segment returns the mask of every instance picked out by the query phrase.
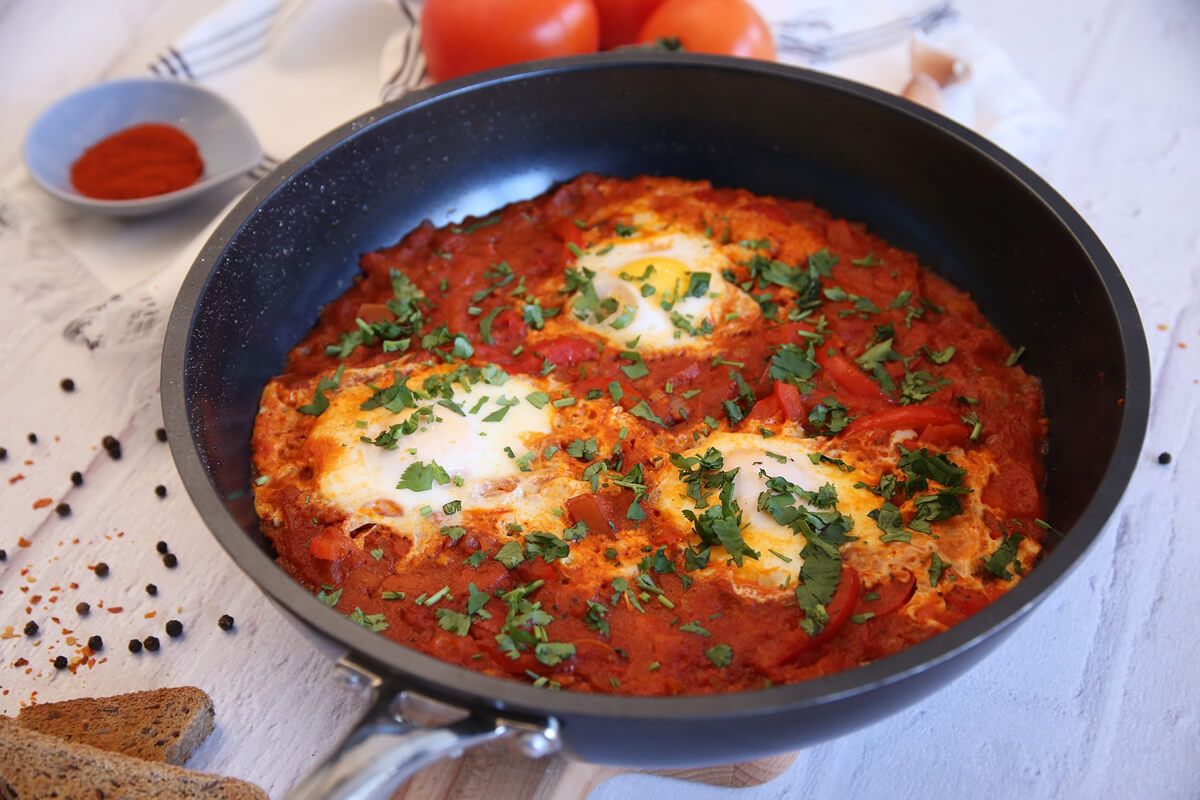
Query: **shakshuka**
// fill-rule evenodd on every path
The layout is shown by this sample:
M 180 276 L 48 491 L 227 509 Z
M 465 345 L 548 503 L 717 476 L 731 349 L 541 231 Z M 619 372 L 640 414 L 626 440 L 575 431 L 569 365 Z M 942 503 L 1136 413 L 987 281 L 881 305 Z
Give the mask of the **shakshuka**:
M 255 507 L 282 566 L 326 603 L 362 626 L 451 663 L 552 688 L 647 695 L 729 692 L 794 682 L 862 665 L 950 628 L 1010 589 L 1035 564 L 1053 532 L 1044 517 L 1043 466 L 1046 432 L 1040 383 L 1021 368 L 1021 354 L 985 320 L 971 298 L 855 222 L 838 219 L 812 204 L 670 178 L 615 179 L 585 174 L 537 198 L 441 229 L 425 222 L 396 245 L 362 256 L 360 279 L 329 307 L 263 393 L 253 437 Z

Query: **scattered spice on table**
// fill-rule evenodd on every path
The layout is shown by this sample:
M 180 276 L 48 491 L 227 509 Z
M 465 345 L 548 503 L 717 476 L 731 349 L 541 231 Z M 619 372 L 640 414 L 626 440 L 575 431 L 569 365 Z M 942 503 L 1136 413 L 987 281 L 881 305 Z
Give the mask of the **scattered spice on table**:
M 31 444 L 35 444 L 39 441 L 36 433 L 31 432 L 26 435 L 28 440 Z
M 61 517 L 66 517 L 71 515 L 72 511 L 71 506 L 64 502 L 58 504 L 55 509 L 56 513 Z
M 61 379 L 60 386 L 63 391 L 69 393 L 74 392 L 76 387 L 75 382 L 70 377 Z
M 1171 453 L 1163 451 L 1165 452 L 1160 453 L 1157 460 L 1159 464 L 1164 465 L 1169 465 L 1172 461 L 1172 457 Z
M 99 635 L 93 635 L 89 637 L 87 644 L 89 649 L 94 653 L 103 650 L 103 638 Z
M 155 487 L 154 492 L 159 498 L 165 498 L 167 494 L 167 489 L 164 485 L 160 484 Z
M 63 655 L 58 655 L 54 660 L 53 664 L 56 670 L 61 670 L 66 669 L 69 663 L 67 658 Z
M 159 649 L 160 645 L 159 639 L 152 635 L 145 638 L 142 643 L 145 649 L 151 652 L 155 652 Z
M 109 567 L 106 562 L 98 562 L 93 568 L 94 573 L 100 578 L 106 577 L 109 573 Z
M 159 442 L 166 442 L 168 437 L 165 428 L 160 427 L 157 428 L 155 433 L 156 437 Z
M 86 602 L 79 602 L 75 608 L 76 612 L 81 616 L 87 616 L 90 612 L 90 605 Z
M 142 642 L 137 639 L 131 639 L 128 644 L 128 648 L 130 652 L 135 654 L 140 653 L 143 648 Z
M 218 625 L 222 630 L 227 631 L 231 630 L 234 627 L 235 623 L 234 617 L 228 614 L 223 614 L 218 621 Z
M 151 596 L 156 596 L 158 592 L 158 588 L 155 584 L 151 583 L 146 585 L 145 588 L 146 593 Z
M 122 456 L 121 445 L 119 441 L 113 435 L 105 435 L 102 440 L 102 446 L 113 460 L 120 460 Z
M 162 562 L 167 568 L 172 569 L 178 565 L 178 559 L 176 555 L 172 553 L 168 553 L 163 556 Z
M 83 474 L 79 471 L 73 471 L 70 476 L 70 480 L 73 485 L 78 487 L 82 485 L 84 481 Z
M 166 633 L 172 638 L 176 638 L 182 635 L 183 631 L 183 626 L 181 622 L 175 618 L 166 622 L 165 629 Z
M 87 149 L 70 167 L 71 183 L 79 193 L 92 198 L 111 200 L 127 200 L 155 196 L 182 189 L 195 183 L 203 173 L 204 165 L 195 142 L 183 131 L 173 126 L 161 123 L 143 123 L 120 130 L 102 139 Z

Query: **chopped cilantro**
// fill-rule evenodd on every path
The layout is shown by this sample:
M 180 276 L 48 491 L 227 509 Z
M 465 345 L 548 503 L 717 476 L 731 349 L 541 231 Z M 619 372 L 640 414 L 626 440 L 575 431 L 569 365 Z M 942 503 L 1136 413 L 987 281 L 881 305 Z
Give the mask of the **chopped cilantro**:
M 1004 535 L 1000 544 L 994 552 L 984 560 L 984 565 L 988 572 L 1000 579 L 1011 580 L 1013 576 L 1009 568 L 1018 569 L 1017 555 L 1020 543 L 1024 537 L 1016 533 Z
M 948 565 L 940 556 L 936 551 L 931 554 L 930 565 L 928 571 L 930 586 L 936 588 L 944 572 Z
M 405 489 L 416 492 L 427 491 L 431 489 L 434 482 L 440 485 L 444 485 L 450 481 L 450 476 L 436 461 L 432 460 L 428 464 L 418 461 L 408 466 L 402 474 L 401 480 L 396 484 L 396 489 Z
M 338 367 L 332 376 L 325 376 L 319 380 L 314 392 L 313 402 L 298 407 L 297 411 L 304 414 L 316 416 L 321 414 L 329 407 L 329 401 L 325 393 L 336 390 L 340 384 L 344 370 L 344 364 Z
M 496 560 L 503 564 L 507 569 L 513 569 L 525 559 L 523 549 L 520 543 L 516 541 L 509 541 L 502 546 L 493 557 Z
M 732 663 L 733 655 L 732 648 L 726 644 L 717 644 L 710 648 L 706 649 L 705 654 L 711 663 L 718 668 L 723 668 Z

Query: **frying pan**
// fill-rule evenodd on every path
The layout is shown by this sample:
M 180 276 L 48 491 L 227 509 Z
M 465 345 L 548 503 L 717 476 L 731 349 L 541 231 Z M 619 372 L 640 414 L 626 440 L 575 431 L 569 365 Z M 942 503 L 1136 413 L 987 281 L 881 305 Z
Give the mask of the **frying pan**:
M 1147 422 L 1150 377 L 1145 339 L 1134 302 L 1114 262 L 1080 216 L 1034 172 L 972 132 L 899 98 L 853 83 L 792 67 L 690 54 L 629 52 L 549 61 L 494 71 L 419 92 L 363 115 L 308 146 L 252 189 L 214 232 L 186 278 L 169 322 L 162 365 L 162 397 L 173 456 L 193 501 L 222 546 L 272 600 L 327 647 L 375 699 L 359 726 L 299 788 L 298 797 L 382 797 L 423 764 L 482 742 L 508 737 L 533 757 L 559 751 L 582 760 L 635 767 L 680 767 L 740 760 L 793 749 L 852 730 L 923 698 L 980 660 L 1077 564 L 1113 510 L 1134 468 Z M 316 600 L 278 567 L 256 520 L 249 491 L 251 432 L 261 390 L 325 305 L 350 286 L 361 253 L 394 243 L 426 217 L 439 225 L 533 196 L 586 170 L 617 176 L 672 175 L 774 195 L 812 199 L 838 216 L 858 220 L 969 292 L 1010 341 L 1028 347 L 1024 365 L 1043 382 L 1050 428 L 1046 488 L 1051 522 L 1068 534 L 1014 590 L 950 631 L 866 666 L 794 685 L 715 696 L 637 697 L 552 691 L 455 667 L 371 633 Z

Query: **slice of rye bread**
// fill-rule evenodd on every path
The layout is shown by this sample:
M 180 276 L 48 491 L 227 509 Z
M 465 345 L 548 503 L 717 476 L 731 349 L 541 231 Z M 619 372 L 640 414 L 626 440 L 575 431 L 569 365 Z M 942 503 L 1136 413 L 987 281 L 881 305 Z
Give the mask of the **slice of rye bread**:
M 183 765 L 197 747 L 213 730 L 214 710 L 211 698 L 197 687 L 179 687 L 137 692 L 102 698 L 87 698 L 37 705 L 21 709 L 17 721 L 23 727 L 73 742 L 152 761 Z
M 198 797 L 207 800 L 268 800 L 267 794 L 258 787 L 240 780 L 196 772 L 172 765 L 147 761 L 56 738 L 36 731 L 24 729 L 12 718 L 0 716 L 0 796 L 24 800 L 136 800 L 191 800 Z

